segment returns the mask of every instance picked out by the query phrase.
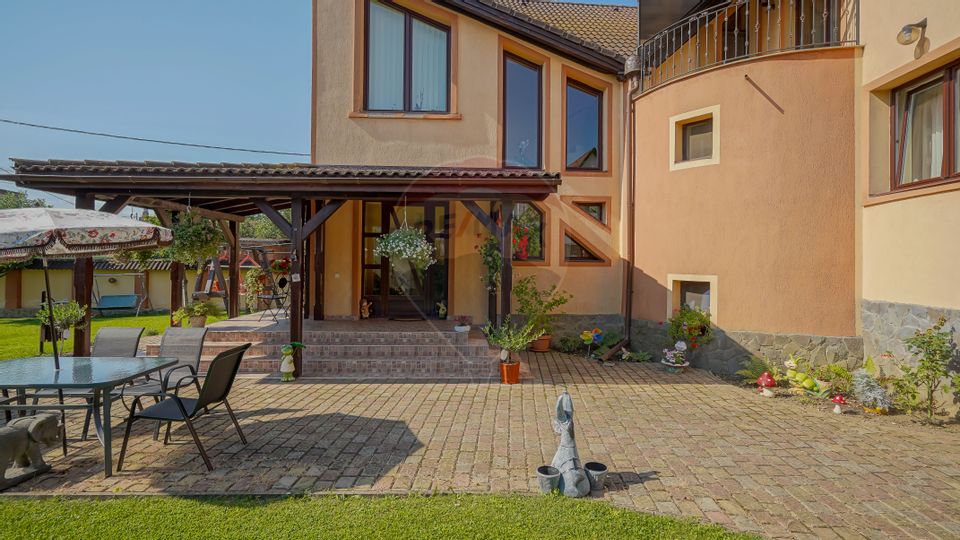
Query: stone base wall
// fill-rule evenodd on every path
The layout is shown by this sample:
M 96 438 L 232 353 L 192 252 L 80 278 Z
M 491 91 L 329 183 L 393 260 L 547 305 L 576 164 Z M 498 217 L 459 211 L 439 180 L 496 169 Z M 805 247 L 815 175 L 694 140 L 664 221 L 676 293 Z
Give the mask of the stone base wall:
M 925 330 L 933 326 L 942 315 L 947 319 L 946 328 L 952 329 L 955 342 L 960 342 L 960 310 L 880 301 L 861 300 L 861 320 L 865 354 L 878 359 L 885 353 L 891 353 L 894 359 L 906 360 L 911 357 L 904 343 L 905 339 L 911 337 L 917 330 Z
M 714 341 L 693 353 L 691 361 L 693 366 L 724 375 L 733 375 L 741 366 L 745 360 L 753 356 L 760 356 L 781 365 L 792 354 L 802 356 L 815 366 L 837 363 L 851 370 L 860 367 L 864 358 L 862 338 L 856 337 L 819 336 L 800 334 L 781 334 L 741 331 L 727 331 L 717 328 L 714 332 Z M 666 325 L 642 320 L 634 320 L 632 328 L 632 349 L 648 351 L 658 360 L 662 357 L 662 350 L 672 344 L 667 336 Z
M 601 314 L 595 315 L 573 314 L 563 314 L 557 315 L 553 325 L 553 334 L 556 340 L 563 336 L 578 336 L 585 330 L 596 328 L 602 329 L 605 333 L 612 334 L 614 333 L 623 336 L 624 327 L 623 320 L 623 316 L 619 314 Z

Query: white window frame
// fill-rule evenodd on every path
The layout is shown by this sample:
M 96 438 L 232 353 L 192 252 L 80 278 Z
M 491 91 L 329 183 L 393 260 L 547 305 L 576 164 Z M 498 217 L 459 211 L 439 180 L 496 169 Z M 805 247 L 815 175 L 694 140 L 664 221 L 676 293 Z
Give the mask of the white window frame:
M 711 106 L 686 112 L 670 117 L 668 138 L 669 142 L 669 170 L 673 171 L 720 164 L 720 105 Z M 682 160 L 682 128 L 686 124 L 707 119 L 712 119 L 712 155 L 708 158 Z

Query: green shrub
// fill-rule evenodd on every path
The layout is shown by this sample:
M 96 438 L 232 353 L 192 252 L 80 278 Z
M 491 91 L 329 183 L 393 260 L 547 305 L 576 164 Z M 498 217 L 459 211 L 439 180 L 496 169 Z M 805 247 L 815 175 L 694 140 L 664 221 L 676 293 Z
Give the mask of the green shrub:
M 585 348 L 580 338 L 576 336 L 565 335 L 555 342 L 555 348 L 561 352 L 572 354 L 578 353 Z
M 492 344 L 512 352 L 518 352 L 524 350 L 535 340 L 544 334 L 541 330 L 535 330 L 529 321 L 522 325 L 513 324 L 508 316 L 502 324 L 495 326 L 489 323 L 482 330 Z
M 903 364 L 899 366 L 903 374 L 894 384 L 897 389 L 898 400 L 910 410 L 919 409 L 923 411 L 929 420 L 942 409 L 942 404 L 935 399 L 939 390 L 952 391 L 960 384 L 960 374 L 951 373 L 949 365 L 954 355 L 954 345 L 950 331 L 943 329 L 947 320 L 941 316 L 934 326 L 924 331 L 916 331 L 913 336 L 904 340 L 910 351 L 918 357 L 916 366 Z
M 553 330 L 551 325 L 555 319 L 554 312 L 568 302 L 572 296 L 560 289 L 554 284 L 545 289 L 538 289 L 535 276 L 527 276 L 518 281 L 514 286 L 512 291 L 517 307 L 517 312 L 525 318 L 535 331 L 540 331 L 544 334 L 550 334 Z
M 72 328 L 82 329 L 86 327 L 86 320 L 87 306 L 83 306 L 73 300 L 62 304 L 54 304 L 53 308 L 54 322 L 57 330 L 62 330 Z M 49 319 L 49 314 L 46 304 L 36 313 L 36 317 L 44 324 L 48 323 Z
M 853 376 L 846 368 L 837 364 L 829 364 L 816 368 L 813 372 L 812 376 L 816 379 L 830 383 L 830 393 L 837 394 L 849 395 L 852 388 Z
M 774 380 L 779 383 L 782 377 L 780 369 L 766 358 L 758 356 L 752 356 L 743 362 L 740 369 L 736 373 L 741 379 L 741 384 L 748 386 L 755 385 L 758 378 L 764 373 L 769 373 Z

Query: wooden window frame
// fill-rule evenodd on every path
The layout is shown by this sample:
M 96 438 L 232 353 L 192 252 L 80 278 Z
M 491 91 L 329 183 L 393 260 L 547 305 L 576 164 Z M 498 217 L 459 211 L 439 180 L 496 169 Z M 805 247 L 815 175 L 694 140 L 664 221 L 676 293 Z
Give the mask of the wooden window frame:
M 580 216 L 587 222 L 601 228 L 607 233 L 611 232 L 611 226 L 612 198 L 608 196 L 568 195 L 560 195 L 561 201 Z M 579 206 L 579 204 L 590 204 L 603 206 L 604 218 L 603 222 L 599 221 Z
M 545 142 L 544 135 L 544 115 L 543 110 L 545 101 L 543 96 L 544 80 L 544 65 L 527 59 L 513 52 L 504 50 L 502 54 L 502 60 L 501 75 L 503 82 L 501 90 L 501 99 L 502 105 L 501 124 L 503 134 L 501 138 L 502 168 L 510 169 L 544 170 L 544 163 L 543 147 Z M 538 102 L 537 129 L 538 133 L 537 156 L 537 164 L 531 167 L 511 165 L 507 165 L 507 89 L 508 85 L 507 78 L 507 61 L 511 61 L 533 69 L 538 73 Z
M 565 170 L 579 172 L 604 172 L 605 143 L 604 138 L 604 117 L 605 91 L 594 87 L 571 77 L 565 77 L 564 94 L 564 139 L 563 158 Z M 568 141 L 567 132 L 569 128 L 569 120 L 567 116 L 569 109 L 567 105 L 569 101 L 566 94 L 570 87 L 594 96 L 598 99 L 597 122 L 597 152 L 597 167 L 572 167 L 567 161 L 567 145 Z
M 608 267 L 612 264 L 609 256 L 594 244 L 588 241 L 574 229 L 568 225 L 565 221 L 560 220 L 560 266 Z M 565 239 L 567 236 L 598 257 L 598 260 L 589 260 L 567 259 L 565 249 Z
M 890 192 L 901 192 L 960 181 L 960 172 L 956 171 L 959 157 L 957 153 L 957 86 L 960 79 L 960 62 L 954 62 L 917 78 L 892 90 L 890 96 Z M 908 109 L 905 102 L 902 116 L 898 119 L 897 110 L 901 104 L 900 93 L 904 93 L 903 101 L 908 101 L 911 95 L 939 85 L 942 87 L 943 133 L 943 158 L 940 175 L 907 183 L 901 183 L 905 150 L 904 139 L 906 134 Z M 937 76 L 928 82 L 921 82 Z
M 403 107 L 399 109 L 373 109 L 369 107 L 369 56 L 370 4 L 372 0 L 364 0 L 363 51 L 363 61 L 364 65 L 363 78 L 363 111 L 371 113 L 382 113 L 433 114 L 450 114 L 451 110 L 452 78 L 452 28 L 409 9 L 390 0 L 378 0 L 381 4 L 397 10 L 404 14 L 404 48 Z M 412 105 L 412 86 L 413 82 L 412 63 L 412 31 L 413 18 L 443 31 L 446 36 L 446 101 L 444 110 L 413 110 Z

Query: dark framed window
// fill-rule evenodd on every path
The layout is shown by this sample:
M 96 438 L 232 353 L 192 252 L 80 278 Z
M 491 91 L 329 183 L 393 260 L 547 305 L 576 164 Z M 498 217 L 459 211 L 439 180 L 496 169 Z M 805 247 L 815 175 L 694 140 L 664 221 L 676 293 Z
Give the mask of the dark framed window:
M 505 52 L 503 66 L 503 167 L 542 169 L 541 143 L 542 137 L 542 66 Z
M 566 87 L 565 150 L 565 164 L 568 169 L 587 170 L 598 170 L 602 169 L 603 92 L 568 78 Z
M 686 281 L 680 281 L 680 300 L 681 304 L 693 308 L 698 308 L 707 312 L 710 311 L 710 282 Z
M 366 110 L 376 112 L 422 112 L 445 113 L 449 111 L 450 67 L 450 28 L 397 6 L 387 0 L 366 0 L 364 105 Z
M 564 237 L 564 261 L 569 262 L 600 262 L 603 260 L 589 249 L 565 232 Z
M 575 202 L 574 204 L 581 210 L 602 224 L 606 224 L 606 213 L 605 204 L 601 202 Z
M 894 91 L 891 109 L 891 190 L 906 189 L 943 181 L 960 179 L 960 164 L 957 159 L 960 152 L 960 137 L 958 133 L 958 116 L 960 112 L 960 68 L 952 66 L 901 87 Z
M 702 119 L 680 124 L 681 156 L 681 161 L 690 161 L 702 159 L 710 159 L 713 155 L 713 117 Z
M 546 228 L 544 212 L 533 203 L 518 202 L 514 204 L 512 226 L 513 230 L 512 241 L 512 250 L 513 254 L 512 261 L 530 261 L 541 262 L 545 260 L 545 232 Z M 494 203 L 491 207 L 491 216 L 499 223 L 503 223 L 500 217 L 502 208 L 499 203 Z

